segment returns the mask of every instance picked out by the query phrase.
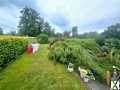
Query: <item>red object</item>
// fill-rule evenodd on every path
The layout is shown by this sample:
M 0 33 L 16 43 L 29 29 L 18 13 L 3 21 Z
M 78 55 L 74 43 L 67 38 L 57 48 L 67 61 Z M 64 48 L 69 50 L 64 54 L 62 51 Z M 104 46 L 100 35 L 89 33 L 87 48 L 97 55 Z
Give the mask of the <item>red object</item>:
M 33 52 L 33 50 L 32 46 L 29 46 L 27 49 L 27 51 L 29 54 Z

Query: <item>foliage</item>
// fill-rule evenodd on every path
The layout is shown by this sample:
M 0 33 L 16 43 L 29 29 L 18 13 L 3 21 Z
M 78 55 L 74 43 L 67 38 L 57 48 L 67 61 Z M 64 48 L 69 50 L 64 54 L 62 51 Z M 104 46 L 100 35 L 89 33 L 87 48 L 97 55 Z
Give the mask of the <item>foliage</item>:
M 94 38 L 95 39 L 99 37 L 99 33 L 95 32 L 87 32 L 89 33 L 80 34 L 79 37 L 82 38 Z
M 41 32 L 43 24 L 43 20 L 35 10 L 31 8 L 26 7 L 22 9 L 24 10 L 21 11 L 22 16 L 20 18 L 19 27 L 18 25 L 19 29 L 19 34 L 22 35 L 35 36 L 39 34 Z
M 59 62 L 64 64 L 68 64 L 70 62 L 75 64 L 75 68 L 76 67 L 79 65 L 85 66 L 89 68 L 89 67 L 94 66 L 95 66 L 95 62 L 93 58 L 92 54 L 91 54 L 86 50 L 88 49 L 85 49 L 81 46 L 75 43 L 78 43 L 76 42 L 70 42 L 68 39 L 67 41 L 60 43 L 62 42 L 58 42 L 52 47 L 50 51 L 51 51 L 49 54 L 50 59 L 55 60 L 53 61 Z
M 115 38 L 110 38 L 105 40 L 105 45 L 110 48 L 113 48 L 120 49 L 120 40 Z
M 109 26 L 107 29 L 108 30 L 106 30 L 101 34 L 104 36 L 106 37 L 104 38 L 115 38 L 120 39 L 120 23 L 117 23 L 117 24 Z
M 40 34 L 40 33 L 44 33 L 48 35 L 49 37 L 53 37 L 55 35 L 54 28 L 53 30 L 48 22 L 44 22 L 44 19 L 41 17 L 40 16 L 36 10 L 31 8 L 26 7 L 22 9 L 21 12 L 22 16 L 21 14 L 19 25 L 18 26 L 19 30 L 19 34 L 22 35 L 26 35 L 34 37 Z
M 63 34 L 59 32 L 58 31 L 55 35 L 55 37 L 59 38 L 63 37 Z
M 110 70 L 111 72 L 113 64 L 114 65 L 119 66 L 120 66 L 120 50 L 118 49 L 112 49 L 107 46 L 100 47 L 95 41 L 94 39 L 77 39 L 73 38 L 75 39 L 68 39 L 62 42 L 56 42 L 52 47 L 50 50 L 49 57 L 50 59 L 56 61 L 54 62 L 59 62 L 65 64 L 69 64 L 67 63 L 72 62 L 74 64 L 75 68 L 75 70 L 78 66 L 83 67 L 90 69 L 90 68 L 95 67 L 97 71 L 96 77 L 99 81 L 104 82 L 105 80 L 105 72 L 106 70 Z M 98 55 L 105 53 L 103 52 L 107 52 L 105 56 L 100 56 Z
M 112 59 L 112 63 L 113 63 L 119 67 L 120 67 L 120 50 L 119 49 L 115 49 L 113 55 Z
M 46 35 L 51 36 L 51 27 L 48 22 L 45 22 L 44 25 L 43 29 L 43 33 L 48 34 Z
M 6 35 L 13 35 L 13 36 L 17 35 L 16 31 L 11 31 Z
M 101 46 L 103 46 L 105 43 L 105 36 L 101 35 L 94 40 L 96 40 L 96 44 L 97 43 Z
M 41 34 L 37 36 L 37 41 L 41 44 L 47 44 L 49 42 L 48 39 L 48 35 L 46 34 Z
M 70 33 L 72 32 L 68 31 L 64 31 L 63 34 L 64 37 L 69 38 L 70 37 Z
M 78 35 L 78 28 L 79 27 L 75 26 L 73 27 L 72 28 L 72 37 L 77 37 Z
M 3 33 L 3 30 L 0 26 L 0 35 L 4 34 Z
M 14 37 L 10 36 L 12 37 L 1 38 L 0 41 L 0 67 L 3 67 L 4 66 L 13 60 L 14 60 L 23 53 L 24 53 L 25 49 L 26 51 L 27 43 L 27 39 L 20 37 L 22 38 L 18 37 Z

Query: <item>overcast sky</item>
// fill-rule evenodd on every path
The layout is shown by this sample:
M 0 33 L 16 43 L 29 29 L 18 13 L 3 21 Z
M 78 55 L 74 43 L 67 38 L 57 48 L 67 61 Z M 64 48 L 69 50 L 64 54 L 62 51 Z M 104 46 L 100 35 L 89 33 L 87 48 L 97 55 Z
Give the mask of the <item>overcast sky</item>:
M 71 27 L 75 25 L 76 25 L 79 27 L 79 31 L 80 33 L 94 31 L 100 32 L 104 30 L 108 26 L 115 23 L 120 22 L 120 0 L 0 0 L 0 28 L 1 26 L 4 30 L 4 32 L 8 32 L 12 30 L 17 30 L 17 26 L 19 21 L 20 11 L 23 7 L 28 6 L 34 8 L 44 19 L 50 23 L 53 28 L 55 28 L 56 32 L 61 32 L 66 30 L 70 30 Z

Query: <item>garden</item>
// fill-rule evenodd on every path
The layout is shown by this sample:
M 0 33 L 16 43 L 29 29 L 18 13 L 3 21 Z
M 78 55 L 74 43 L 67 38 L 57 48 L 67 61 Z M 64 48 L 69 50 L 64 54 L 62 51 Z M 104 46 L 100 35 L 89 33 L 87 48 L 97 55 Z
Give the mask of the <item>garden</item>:
M 2 63 L 1 64 L 0 79 L 0 90 L 40 90 L 86 90 L 88 89 L 86 85 L 82 82 L 83 81 L 77 78 L 79 78 L 76 73 L 68 73 L 67 69 L 66 71 L 66 66 L 65 66 L 61 64 L 54 65 L 53 61 L 49 60 L 48 57 L 49 50 L 48 47 L 49 47 L 48 44 L 40 44 L 40 48 L 39 49 L 35 54 L 29 53 L 25 50 L 27 50 L 28 43 L 31 43 L 37 41 L 33 38 L 24 37 L 12 36 L 11 36 L 3 38 L 5 36 L 2 36 L 1 43 L 4 47 L 4 49 L 2 46 L 1 53 L 0 51 L 1 56 L 5 55 L 0 59 Z M 5 49 L 6 51 L 8 47 L 9 50 L 4 52 Z M 10 43 L 7 43 L 8 42 Z
M 55 63 L 59 62 L 59 63 L 63 64 L 68 65 L 70 62 L 74 64 L 74 68 L 77 72 L 79 66 L 85 69 L 90 70 L 92 68 L 96 68 L 97 72 L 95 76 L 97 80 L 103 83 L 106 83 L 106 71 L 110 71 L 112 76 L 112 66 L 114 65 L 119 67 L 120 63 L 119 58 L 120 60 L 120 54 L 118 49 L 117 51 L 114 47 L 114 52 L 112 48 L 110 51 L 110 48 L 106 50 L 105 46 L 103 47 L 102 47 L 97 43 L 96 43 L 95 39 L 66 39 L 63 41 L 59 41 L 53 44 L 50 49 L 49 58 Z M 106 44 L 108 44 L 111 42 L 107 42 L 110 40 L 106 40 Z
M 119 75 L 117 71 L 114 70 L 115 73 L 113 73 L 113 68 L 120 68 L 120 23 L 112 24 L 100 33 L 96 30 L 95 32 L 87 32 L 81 31 L 79 25 L 68 26 L 68 30 L 64 27 L 57 28 L 51 25 L 51 22 L 47 18 L 43 18 L 36 10 L 30 7 L 25 6 L 20 12 L 20 16 L 19 21 L 17 28 L 12 28 L 12 31 L 9 26 L 6 30 L 7 25 L 3 25 L 4 30 L 0 27 L 0 90 L 88 90 L 92 88 L 92 90 L 107 90 L 106 87 L 110 88 L 111 84 L 114 74 Z M 89 81 L 85 81 L 85 78 L 89 79 Z M 59 19 L 61 25 L 63 24 Z M 114 78 L 113 82 L 117 79 Z M 59 31 L 60 28 L 61 29 L 59 33 Z M 93 82 L 93 86 L 92 85 L 92 81 Z M 92 87 L 95 86 L 97 88 Z M 104 89 L 102 88 L 106 86 Z M 6 31 L 9 30 L 9 32 Z

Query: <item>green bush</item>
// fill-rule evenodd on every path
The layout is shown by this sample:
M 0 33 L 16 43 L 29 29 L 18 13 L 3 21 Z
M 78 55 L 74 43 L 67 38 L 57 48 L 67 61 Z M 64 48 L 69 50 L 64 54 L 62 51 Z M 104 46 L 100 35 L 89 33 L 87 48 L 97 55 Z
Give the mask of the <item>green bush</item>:
M 107 39 L 105 41 L 105 45 L 110 48 L 113 48 L 120 49 L 120 40 L 118 39 L 112 38 Z
M 22 39 L 18 38 L 8 38 L 6 39 L 1 39 L 0 42 L 0 67 L 4 67 L 5 66 L 10 62 L 13 60 L 14 60 L 19 56 L 22 54 L 23 54 L 27 47 L 27 39 L 21 38 Z
M 78 44 L 74 44 L 74 42 L 72 42 L 72 44 L 64 42 L 59 42 L 55 43 L 55 44 L 51 49 L 49 55 L 49 57 L 50 59 L 55 61 L 58 62 L 65 64 L 68 64 L 70 62 L 75 64 L 75 68 L 78 66 L 85 66 L 89 68 L 96 65 L 94 65 L 95 63 L 95 62 L 92 55 L 85 49 Z
M 97 43 L 102 46 L 103 44 L 104 46 L 105 41 L 105 37 L 102 35 L 96 38 L 96 43 Z
M 37 36 L 37 39 L 38 43 L 42 44 L 46 44 L 49 43 L 48 39 L 48 35 L 44 34 L 41 34 Z
M 105 83 L 105 69 L 100 67 L 96 67 L 97 73 L 96 77 L 98 81 L 99 80 L 101 82 Z
M 100 46 L 94 41 L 96 40 L 86 39 L 70 39 L 66 40 L 62 42 L 56 42 L 50 50 L 49 55 L 49 57 L 50 59 L 56 61 L 54 62 L 59 62 L 63 64 L 68 64 L 70 62 L 74 64 L 74 67 L 76 71 L 78 67 L 78 66 L 83 67 L 89 69 L 94 67 L 95 69 L 96 67 L 97 72 L 96 76 L 99 81 L 104 82 L 105 80 L 105 68 L 109 66 L 107 65 L 110 65 L 109 69 L 109 71 L 112 66 L 112 64 L 110 64 L 110 60 L 109 62 L 106 57 L 98 57 L 97 54 L 100 53 L 101 53 L 100 48 Z

